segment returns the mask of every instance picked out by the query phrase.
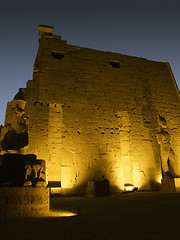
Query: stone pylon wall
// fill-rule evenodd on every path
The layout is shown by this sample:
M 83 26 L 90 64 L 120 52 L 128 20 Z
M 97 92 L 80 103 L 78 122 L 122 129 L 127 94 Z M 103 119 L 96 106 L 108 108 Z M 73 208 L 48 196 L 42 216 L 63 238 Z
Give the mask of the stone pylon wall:
M 130 183 L 142 189 L 150 189 L 152 184 L 159 184 L 161 177 L 161 171 L 160 150 L 157 141 L 158 125 L 157 118 L 158 114 L 166 119 L 174 155 L 173 165 L 177 174 L 180 175 L 180 145 L 179 141 L 180 133 L 179 127 L 180 121 L 179 94 L 167 63 L 156 62 L 141 58 L 127 56 L 115 53 L 105 52 L 69 45 L 58 36 L 52 36 L 44 35 L 40 40 L 40 44 L 34 68 L 33 80 L 28 82 L 25 91 L 27 106 L 27 111 L 29 115 L 29 143 L 28 152 L 37 154 L 38 158 L 46 159 L 49 180 L 54 181 L 60 180 L 64 188 L 74 188 L 82 185 L 88 181 L 106 178 L 110 181 L 111 190 L 123 189 L 124 183 Z

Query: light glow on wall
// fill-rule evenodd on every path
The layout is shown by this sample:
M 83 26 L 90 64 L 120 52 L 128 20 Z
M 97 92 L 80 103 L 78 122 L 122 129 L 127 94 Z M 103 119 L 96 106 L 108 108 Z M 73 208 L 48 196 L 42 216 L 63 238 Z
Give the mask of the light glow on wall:
M 156 182 L 160 184 L 161 184 L 162 180 L 162 176 L 158 176 L 156 179 Z

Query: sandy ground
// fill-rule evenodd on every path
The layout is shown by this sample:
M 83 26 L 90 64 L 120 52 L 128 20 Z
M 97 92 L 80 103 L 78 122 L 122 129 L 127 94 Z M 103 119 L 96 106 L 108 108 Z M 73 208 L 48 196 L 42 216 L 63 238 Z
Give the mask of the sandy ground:
M 0 240 L 10 239 L 27 240 L 33 239 L 35 240 L 44 239 L 83 240 L 108 240 L 112 239 L 119 240 L 139 240 L 143 239 L 148 240 L 160 240 L 158 239 L 176 240 L 180 239 L 180 193 L 158 193 L 139 192 L 135 193 L 122 194 L 118 196 L 113 196 L 106 198 L 87 198 L 83 197 L 65 198 L 51 198 L 51 210 L 54 211 L 67 212 L 65 211 L 79 212 L 79 215 L 71 217 L 58 217 L 48 216 L 41 218 L 8 218 L 1 220 L 0 227 Z

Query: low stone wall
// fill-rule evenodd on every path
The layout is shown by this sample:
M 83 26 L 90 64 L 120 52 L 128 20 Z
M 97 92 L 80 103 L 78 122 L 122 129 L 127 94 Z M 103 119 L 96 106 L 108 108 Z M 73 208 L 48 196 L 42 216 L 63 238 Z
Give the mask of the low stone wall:
M 16 216 L 23 217 L 36 216 L 40 216 L 48 214 L 49 210 L 49 188 L 45 187 L 1 187 L 0 190 L 0 217 L 18 217 Z

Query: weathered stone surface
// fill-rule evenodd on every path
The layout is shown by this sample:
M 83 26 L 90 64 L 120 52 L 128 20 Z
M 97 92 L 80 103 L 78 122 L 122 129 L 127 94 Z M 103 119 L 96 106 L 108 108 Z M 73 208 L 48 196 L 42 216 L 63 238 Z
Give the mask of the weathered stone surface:
M 27 185 L 29 186 L 31 181 L 31 185 L 34 186 L 44 186 L 48 185 L 46 183 L 45 164 L 45 162 L 44 160 L 32 159 L 27 159 L 25 165 L 25 180 L 24 184 L 25 186 Z
M 15 216 L 24 217 L 45 215 L 48 214 L 49 208 L 49 188 L 43 187 L 1 187 L 0 190 L 0 217 L 11 217 Z
M 104 52 L 70 45 L 59 36 L 52 35 L 52 28 L 40 27 L 41 36 L 39 48 L 33 70 L 33 80 L 27 81 L 27 87 L 22 90 L 26 104 L 24 111 L 28 117 L 28 144 L 25 152 L 36 154 L 38 159 L 46 160 L 48 181 L 61 181 L 62 188 L 71 190 L 78 189 L 89 181 L 99 181 L 103 176 L 108 179 L 111 192 L 123 190 L 126 183 L 130 183 L 139 189 L 147 190 L 153 185 L 160 182 L 162 175 L 161 165 L 163 152 L 158 137 L 160 123 L 162 128 L 164 123 L 170 139 L 169 169 L 173 170 L 176 176 L 180 176 L 180 109 L 179 92 L 168 63 L 157 62 L 110 52 Z M 5 118 L 9 119 L 7 114 Z

